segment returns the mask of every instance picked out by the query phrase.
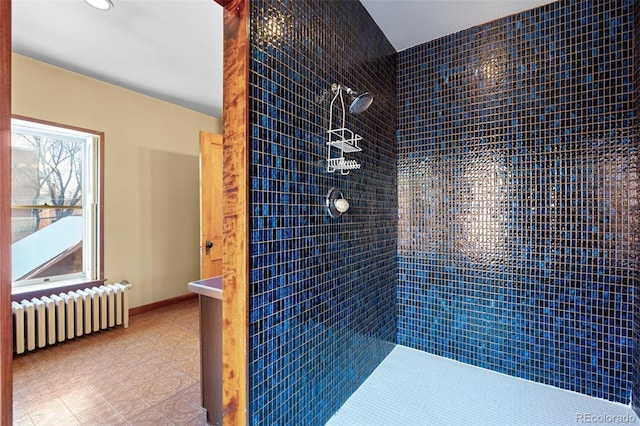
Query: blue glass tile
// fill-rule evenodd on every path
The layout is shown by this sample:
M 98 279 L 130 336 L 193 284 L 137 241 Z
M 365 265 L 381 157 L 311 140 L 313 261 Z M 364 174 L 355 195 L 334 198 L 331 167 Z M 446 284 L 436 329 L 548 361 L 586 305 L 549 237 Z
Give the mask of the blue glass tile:
M 249 157 L 251 174 L 250 193 L 250 300 L 249 417 L 253 424 L 323 425 L 389 352 L 396 337 L 396 288 L 397 184 L 395 135 L 397 115 L 394 102 L 375 102 L 367 112 L 353 117 L 354 130 L 366 139 L 366 147 L 359 158 L 365 166 L 348 176 L 326 174 L 326 135 L 330 99 L 325 94 L 335 82 L 372 93 L 381 100 L 395 98 L 396 53 L 359 2 L 278 1 L 251 1 L 250 122 L 252 126 Z M 350 212 L 337 221 L 325 214 L 324 197 L 332 186 L 339 187 L 351 203 Z M 267 31 L 277 25 L 276 33 Z
M 633 372 L 633 290 L 637 285 L 637 256 L 631 248 L 639 226 L 628 198 L 637 184 L 637 143 L 627 137 L 633 133 L 633 83 L 627 76 L 632 60 L 633 2 L 599 3 L 584 1 L 561 1 L 429 42 L 398 53 L 398 152 L 399 222 L 398 343 L 501 372 L 622 403 L 630 402 Z
M 395 53 L 358 1 L 251 1 L 250 140 L 250 278 L 249 418 L 253 424 L 323 424 L 386 355 L 395 342 L 508 374 L 618 402 L 638 404 L 640 388 L 634 379 L 640 356 L 633 346 L 640 303 L 635 300 L 638 262 L 636 235 L 640 234 L 637 212 L 638 163 L 637 114 L 639 74 L 632 36 L 640 21 L 638 1 L 604 2 L 564 0 L 482 25 Z M 355 131 L 364 136 L 363 168 L 345 177 L 325 173 L 327 113 L 326 92 L 334 81 L 371 92 L 376 100 L 368 112 L 352 117 Z M 353 206 L 338 222 L 324 214 L 324 196 L 333 185 L 341 188 Z

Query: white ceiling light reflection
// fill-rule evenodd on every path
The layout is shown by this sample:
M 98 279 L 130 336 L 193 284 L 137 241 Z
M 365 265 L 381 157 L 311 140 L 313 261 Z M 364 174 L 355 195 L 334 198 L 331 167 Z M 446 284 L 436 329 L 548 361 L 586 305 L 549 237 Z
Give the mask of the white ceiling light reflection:
M 86 3 L 91 6 L 97 9 L 104 11 L 108 11 L 112 9 L 113 7 L 113 3 L 109 0 L 85 0 Z
M 474 158 L 468 166 L 463 177 L 463 183 L 466 187 L 466 194 L 463 198 L 463 219 L 462 223 L 463 235 L 462 248 L 470 257 L 479 256 L 495 257 L 500 255 L 504 249 L 506 234 L 506 223 L 508 195 L 508 181 L 505 176 L 506 168 L 499 157 L 485 153 Z

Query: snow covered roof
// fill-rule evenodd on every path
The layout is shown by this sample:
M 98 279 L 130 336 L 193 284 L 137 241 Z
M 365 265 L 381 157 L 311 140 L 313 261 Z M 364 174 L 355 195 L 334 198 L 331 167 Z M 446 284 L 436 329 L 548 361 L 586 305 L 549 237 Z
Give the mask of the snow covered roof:
M 18 280 L 55 259 L 68 252 L 82 242 L 82 236 L 83 218 L 80 216 L 67 216 L 43 228 L 12 244 L 12 281 Z

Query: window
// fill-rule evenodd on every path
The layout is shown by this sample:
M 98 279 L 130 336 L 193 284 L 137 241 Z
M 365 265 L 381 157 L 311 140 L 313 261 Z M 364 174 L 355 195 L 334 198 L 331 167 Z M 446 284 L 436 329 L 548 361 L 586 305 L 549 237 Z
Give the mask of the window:
M 100 217 L 101 207 L 100 183 L 101 145 L 102 134 L 55 125 L 14 118 L 12 124 L 12 278 L 13 288 L 39 285 L 52 287 L 74 282 L 94 281 L 102 278 Z

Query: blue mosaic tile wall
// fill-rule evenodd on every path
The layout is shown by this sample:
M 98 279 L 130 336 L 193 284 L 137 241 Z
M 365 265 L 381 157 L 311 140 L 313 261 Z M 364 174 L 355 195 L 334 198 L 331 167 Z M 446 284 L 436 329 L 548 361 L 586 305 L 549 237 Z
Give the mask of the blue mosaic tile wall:
M 250 423 L 257 425 L 323 425 L 390 351 L 396 334 L 397 218 L 396 127 L 396 53 L 358 1 L 266 0 L 251 2 L 250 103 L 250 330 L 249 379 Z M 360 115 L 347 115 L 347 126 L 362 136 L 362 152 L 347 155 L 362 165 L 347 176 L 326 173 L 328 120 L 332 82 L 374 94 L 373 106 Z M 325 197 L 331 187 L 339 187 L 352 206 L 342 218 L 332 220 L 325 211 Z
M 398 343 L 507 374 L 622 403 L 629 403 L 632 378 L 632 340 L 634 291 L 638 284 L 638 141 L 633 131 L 632 35 L 635 30 L 630 0 L 614 1 L 563 1 L 472 28 L 404 51 L 398 56 L 398 154 L 399 228 Z
M 633 285 L 634 291 L 633 324 L 633 340 L 636 344 L 633 350 L 632 362 L 633 366 L 632 397 L 632 405 L 636 414 L 640 415 L 640 384 L 638 378 L 640 378 L 640 348 L 637 343 L 640 342 L 640 286 L 638 262 L 636 260 L 634 275 L 636 277 Z M 636 33 L 634 43 L 633 61 L 635 105 L 636 112 L 639 110 L 640 106 L 640 73 L 640 44 L 637 32 L 640 27 L 640 2 L 635 1 L 633 5 L 634 21 L 634 26 Z M 640 221 L 640 206 L 636 199 L 634 218 L 634 232 L 636 236 L 634 247 L 632 249 L 636 256 L 640 249 L 640 240 L 637 238 L 640 233 L 638 221 Z M 633 136 L 637 141 L 640 134 L 640 117 L 636 113 L 633 127 L 634 127 Z

